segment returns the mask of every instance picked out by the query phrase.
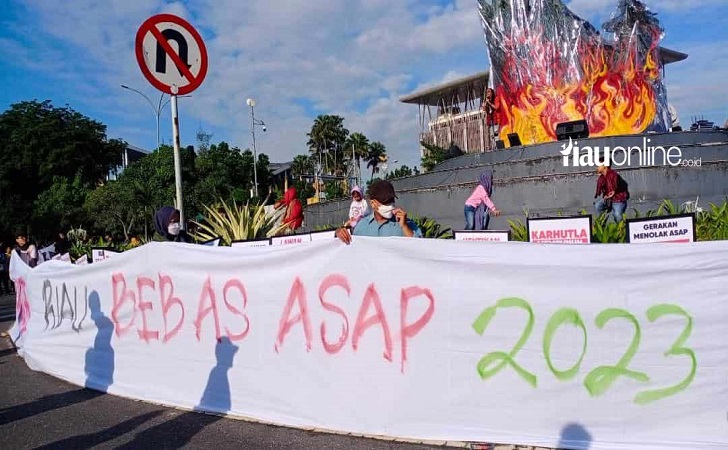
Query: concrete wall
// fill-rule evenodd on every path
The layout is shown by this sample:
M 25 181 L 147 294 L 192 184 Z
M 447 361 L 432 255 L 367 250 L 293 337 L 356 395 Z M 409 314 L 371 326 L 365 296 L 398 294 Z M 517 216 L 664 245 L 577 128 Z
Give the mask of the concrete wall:
M 533 217 L 578 213 L 582 208 L 592 212 L 596 179 L 595 168 L 565 167 L 561 153 L 562 144 L 554 142 L 487 153 L 467 155 L 443 162 L 430 172 L 393 181 L 399 197 L 398 203 L 412 215 L 425 215 L 455 229 L 464 227 L 463 209 L 465 200 L 477 184 L 478 175 L 486 167 L 494 171 L 494 202 L 504 215 L 491 220 L 490 229 L 508 229 L 507 219 L 524 219 L 524 209 Z M 663 199 L 667 198 L 678 204 L 700 197 L 699 204 L 704 207 L 710 202 L 721 203 L 728 195 L 728 132 L 683 132 L 587 139 L 578 141 L 579 146 L 617 147 L 643 146 L 643 138 L 650 138 L 649 146 L 679 146 L 683 159 L 700 159 L 700 167 L 663 166 L 661 152 L 656 165 L 640 165 L 637 149 L 631 152 L 629 165 L 616 169 L 629 184 L 631 198 L 627 207 L 643 211 L 656 208 Z M 313 205 L 305 209 L 305 226 L 310 229 L 324 225 L 339 225 L 347 219 L 349 199 Z

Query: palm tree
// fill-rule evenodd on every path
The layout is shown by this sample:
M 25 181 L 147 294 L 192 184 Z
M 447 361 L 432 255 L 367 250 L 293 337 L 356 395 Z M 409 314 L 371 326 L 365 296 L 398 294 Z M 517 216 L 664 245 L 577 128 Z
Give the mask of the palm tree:
M 372 142 L 369 147 L 369 151 L 367 157 L 368 162 L 366 167 L 371 168 L 371 179 L 373 178 L 375 173 L 379 172 L 379 165 L 387 161 L 386 148 L 382 143 L 378 142 Z
M 291 165 L 291 172 L 293 177 L 300 177 L 304 175 L 311 175 L 314 171 L 312 157 L 307 155 L 299 155 L 295 156 Z
M 361 133 L 355 132 L 348 137 L 346 144 L 346 149 L 345 153 L 349 154 L 353 147 L 354 156 L 356 161 L 358 175 L 361 177 L 361 170 L 360 163 L 362 159 L 367 159 L 369 154 L 370 144 L 368 138 Z
M 322 160 L 327 169 L 328 173 L 336 172 L 337 166 L 343 163 L 342 153 L 344 144 L 350 132 L 343 125 L 344 118 L 336 115 L 319 115 L 315 120 L 310 132 L 308 134 L 309 140 L 307 144 L 312 154 Z M 328 170 L 330 161 L 334 170 Z M 322 156 L 325 152 L 326 156 Z

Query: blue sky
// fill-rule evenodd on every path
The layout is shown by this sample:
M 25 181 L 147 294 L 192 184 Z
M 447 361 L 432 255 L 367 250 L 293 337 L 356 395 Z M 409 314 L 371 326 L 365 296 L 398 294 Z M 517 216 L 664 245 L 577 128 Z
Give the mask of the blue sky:
M 185 17 L 201 31 L 210 55 L 210 69 L 202 87 L 180 102 L 182 145 L 194 144 L 198 128 L 213 134 L 212 142 L 224 140 L 242 148 L 250 146 L 248 96 L 257 99 L 256 116 L 266 121 L 269 132 L 256 134 L 259 151 L 269 154 L 274 161 L 290 160 L 296 154 L 306 152 L 306 135 L 316 114 L 329 113 L 342 115 L 348 128 L 385 143 L 393 158 L 411 166 L 419 163 L 417 106 L 400 104 L 398 98 L 417 89 L 489 68 L 476 0 L 309 0 L 305 2 L 294 0 L 200 0 L 180 2 L 157 0 L 5 0 L 0 19 L 0 109 L 18 101 L 50 99 L 57 106 L 67 105 L 108 125 L 108 136 L 121 138 L 138 147 L 153 148 L 156 142 L 156 118 L 142 97 L 118 87 L 124 83 L 158 99 L 158 92 L 142 77 L 133 52 L 135 33 L 145 18 L 164 11 Z M 667 31 L 662 45 L 690 54 L 688 60 L 667 67 L 668 100 L 675 105 L 685 128 L 697 114 L 721 124 L 728 118 L 728 0 L 646 0 Z M 617 0 L 572 0 L 568 6 L 598 27 L 616 8 Z M 171 121 L 168 107 L 162 114 L 162 139 L 171 142 Z

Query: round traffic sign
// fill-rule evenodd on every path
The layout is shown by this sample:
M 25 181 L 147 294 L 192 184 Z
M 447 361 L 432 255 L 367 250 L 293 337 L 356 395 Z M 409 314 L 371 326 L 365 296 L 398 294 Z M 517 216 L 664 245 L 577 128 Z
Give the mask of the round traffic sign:
M 186 95 L 199 87 L 206 76 L 208 65 L 208 58 L 206 48 L 200 35 L 194 27 L 182 18 L 169 14 L 160 14 L 151 17 L 144 22 L 139 29 L 136 36 L 135 47 L 137 61 L 145 77 L 154 87 L 167 94 Z

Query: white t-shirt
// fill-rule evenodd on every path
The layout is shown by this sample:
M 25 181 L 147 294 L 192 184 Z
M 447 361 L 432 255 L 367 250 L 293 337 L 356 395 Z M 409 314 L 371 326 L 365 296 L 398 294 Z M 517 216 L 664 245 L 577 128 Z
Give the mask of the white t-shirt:
M 37 263 L 38 255 L 37 249 L 34 244 L 30 244 L 26 250 L 18 249 L 20 254 L 21 259 L 27 264 L 29 264 L 31 260 L 36 260 Z
M 357 219 L 362 216 L 366 215 L 368 211 L 368 206 L 367 201 L 363 199 L 360 201 L 352 201 L 350 208 L 349 215 L 349 219 Z

